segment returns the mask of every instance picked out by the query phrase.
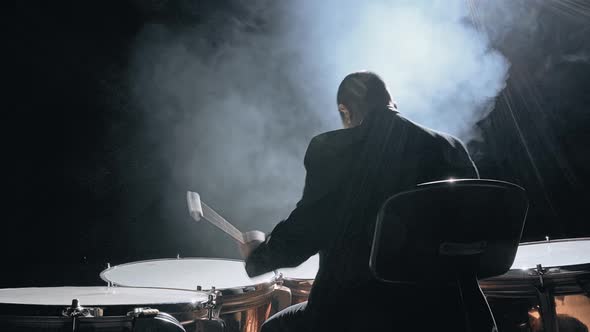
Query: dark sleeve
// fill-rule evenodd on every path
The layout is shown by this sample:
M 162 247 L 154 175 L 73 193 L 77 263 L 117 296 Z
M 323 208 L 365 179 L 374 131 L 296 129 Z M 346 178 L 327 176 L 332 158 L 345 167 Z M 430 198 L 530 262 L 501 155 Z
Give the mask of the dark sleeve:
M 455 170 L 457 173 L 457 177 L 476 179 L 479 179 L 479 172 L 473 160 L 467 151 L 467 147 L 466 149 L 464 143 L 457 139 L 457 143 L 456 143 L 458 158 L 456 159 Z
M 451 144 L 451 151 L 447 154 L 448 162 L 450 166 L 450 177 L 457 178 L 464 178 L 479 179 L 479 173 L 477 168 L 475 164 L 471 158 L 464 144 L 458 139 L 454 137 L 449 137 L 448 139 Z
M 287 219 L 279 222 L 264 242 L 255 249 L 246 260 L 246 270 L 249 276 L 254 276 L 269 272 L 282 267 L 290 267 L 299 265 L 321 249 L 324 237 L 330 227 L 334 214 L 330 212 L 335 206 L 336 195 L 331 194 L 339 181 L 337 170 L 330 170 L 328 166 L 329 152 L 315 138 L 310 144 L 307 150 L 304 162 L 306 173 L 305 185 L 302 197 Z

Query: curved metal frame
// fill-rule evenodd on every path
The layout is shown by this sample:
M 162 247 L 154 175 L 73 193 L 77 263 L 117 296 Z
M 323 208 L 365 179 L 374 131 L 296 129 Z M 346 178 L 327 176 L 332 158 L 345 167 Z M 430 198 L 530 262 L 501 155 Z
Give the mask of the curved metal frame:
M 278 277 L 275 272 L 275 274 L 270 281 L 251 285 L 227 288 L 215 288 L 222 293 L 222 298 L 221 315 L 239 312 L 268 303 L 270 303 L 272 294 L 274 292 Z M 185 257 L 183 258 L 163 258 L 130 262 L 112 266 L 102 271 L 100 274 L 101 279 L 110 284 L 116 287 L 134 287 L 136 286 L 116 283 L 109 280 L 105 275 L 107 272 L 122 266 L 127 266 L 141 263 L 145 263 L 161 261 L 188 260 L 228 261 L 235 262 L 243 262 L 243 260 L 222 258 L 200 257 Z M 189 289 L 166 287 L 144 287 L 147 288 L 166 289 L 190 291 L 197 291 Z
M 135 286 L 115 283 L 109 280 L 105 277 L 105 273 L 106 273 L 119 267 L 133 265 L 141 263 L 145 263 L 161 261 L 186 260 L 199 260 L 220 261 L 244 262 L 243 260 L 235 259 L 223 258 L 201 257 L 183 257 L 181 258 L 163 258 L 144 260 L 129 262 L 116 265 L 110 267 L 102 271 L 99 276 L 102 280 L 111 285 L 117 287 L 137 287 Z M 221 291 L 225 290 L 227 291 L 236 290 L 235 294 L 236 293 L 241 293 L 237 290 L 242 290 L 242 292 L 246 288 L 256 287 L 257 290 L 265 286 L 267 287 L 271 287 L 276 283 L 277 275 L 275 272 L 275 275 L 270 282 L 266 282 L 240 287 L 235 287 L 220 289 L 215 288 Z M 176 288 L 170 287 L 142 287 L 145 288 L 170 289 L 175 290 L 182 290 L 197 291 L 194 289 Z M 206 291 L 207 289 L 203 289 Z M 224 295 L 226 294 L 222 292 Z

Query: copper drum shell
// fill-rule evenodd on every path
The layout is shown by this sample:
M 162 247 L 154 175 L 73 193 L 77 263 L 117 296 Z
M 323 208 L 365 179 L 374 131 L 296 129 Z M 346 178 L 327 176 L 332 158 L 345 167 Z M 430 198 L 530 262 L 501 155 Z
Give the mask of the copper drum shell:
M 534 269 L 514 269 L 503 275 L 486 279 L 480 280 L 480 286 L 487 299 L 500 331 L 529 331 L 533 332 L 548 331 L 578 331 L 578 327 L 590 328 L 590 265 L 549 268 L 541 278 Z
M 292 297 L 291 305 L 307 301 L 312 287 L 313 285 L 314 279 L 305 279 L 287 278 L 283 278 L 282 281 L 283 286 L 289 288 L 291 292 L 291 299 Z
M 272 307 L 273 293 L 275 289 L 275 282 L 270 282 L 241 288 L 221 289 L 221 302 L 219 314 L 219 318 L 223 320 L 225 324 L 225 332 L 258 332 L 265 320 L 270 317 Z

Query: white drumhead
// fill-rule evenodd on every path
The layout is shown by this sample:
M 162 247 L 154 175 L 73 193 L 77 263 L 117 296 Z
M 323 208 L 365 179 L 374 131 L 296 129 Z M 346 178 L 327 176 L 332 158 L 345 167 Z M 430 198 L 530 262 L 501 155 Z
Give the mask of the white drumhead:
M 289 279 L 302 279 L 306 280 L 311 279 L 315 279 L 317 273 L 319 269 L 319 254 L 310 257 L 309 259 L 298 266 L 293 268 L 284 268 L 277 271 L 282 274 L 284 278 Z
M 586 264 L 590 263 L 590 239 L 579 239 L 577 240 L 572 240 L 549 242 L 540 242 L 520 245 L 516 254 L 514 262 L 511 269 L 528 269 L 535 268 L 539 263 L 544 267 L 557 267 L 573 265 Z
M 198 292 L 178 290 L 139 288 L 115 287 L 42 287 L 32 288 L 14 288 L 0 289 L 0 303 L 7 304 L 40 305 L 45 305 L 66 306 L 71 305 L 73 299 L 78 299 L 81 306 L 118 305 L 136 305 L 159 304 L 196 303 L 207 302 L 207 294 L 204 292 Z
M 178 289 L 195 290 L 199 285 L 204 289 L 209 289 L 213 286 L 217 289 L 225 289 L 251 286 L 271 282 L 274 277 L 274 273 L 269 273 L 253 278 L 247 276 L 243 261 L 235 260 L 199 258 L 183 258 L 181 259 L 165 259 L 135 262 L 115 266 L 105 270 L 101 274 L 101 278 L 106 281 L 119 286 L 173 288 Z

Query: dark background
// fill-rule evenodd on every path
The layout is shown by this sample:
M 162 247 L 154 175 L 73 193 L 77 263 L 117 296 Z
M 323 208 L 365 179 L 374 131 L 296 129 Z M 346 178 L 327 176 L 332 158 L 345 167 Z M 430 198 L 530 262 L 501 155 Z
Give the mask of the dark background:
M 227 247 L 233 244 L 211 227 L 200 227 L 197 233 L 184 211 L 184 198 L 179 195 L 177 223 L 190 226 L 170 227 L 161 188 L 173 181 L 174 173 L 154 150 L 161 149 L 159 140 L 145 134 L 147 124 L 129 95 L 129 81 L 122 79 L 129 69 L 129 56 L 141 27 L 150 22 L 163 22 L 172 27 L 198 24 L 214 12 L 225 11 L 240 15 L 244 6 L 233 2 L 197 1 L 192 2 L 140 1 L 86 1 L 36 2 L 20 1 L 10 14 L 4 52 L 10 59 L 6 62 L 6 105 L 3 109 L 4 173 L 8 184 L 5 188 L 5 215 L 2 228 L 2 270 L 0 287 L 35 285 L 88 285 L 101 283 L 97 275 L 108 262 L 113 264 L 142 259 L 183 256 L 215 256 L 238 257 L 237 249 L 226 249 L 221 255 L 209 243 L 218 242 Z M 532 204 L 522 240 L 589 236 L 587 186 L 590 180 L 589 152 L 590 134 L 590 11 L 586 1 L 579 11 L 548 6 L 542 1 L 530 1 L 528 5 L 538 11 L 538 28 L 532 36 L 513 32 L 494 44 L 511 61 L 510 78 L 493 111 L 478 123 L 484 140 L 468 142 L 468 146 L 483 178 L 501 179 L 516 183 L 526 188 Z

